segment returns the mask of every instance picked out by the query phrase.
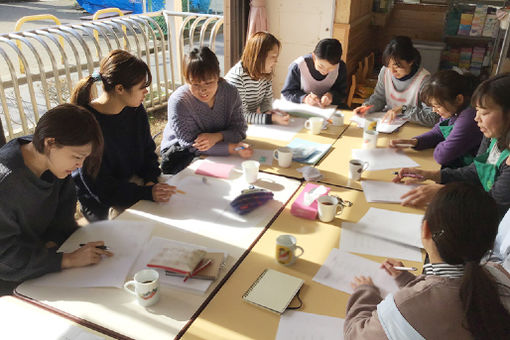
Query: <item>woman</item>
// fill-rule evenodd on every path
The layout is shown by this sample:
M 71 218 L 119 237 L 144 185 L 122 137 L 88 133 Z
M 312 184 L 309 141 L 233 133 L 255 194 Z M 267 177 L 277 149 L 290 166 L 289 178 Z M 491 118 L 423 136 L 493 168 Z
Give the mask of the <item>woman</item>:
M 345 63 L 341 60 L 342 54 L 342 44 L 336 39 L 322 39 L 318 43 L 312 53 L 298 58 L 289 66 L 289 70 L 283 87 L 281 93 L 286 100 L 297 103 L 304 103 L 315 106 L 324 107 L 331 104 L 341 106 L 339 107 L 349 109 L 344 103 L 346 98 L 347 80 L 347 71 Z
M 184 76 L 187 83 L 176 90 L 171 96 L 168 103 L 168 121 L 165 127 L 161 145 L 162 153 L 162 168 L 164 173 L 177 173 L 187 166 L 195 155 L 201 154 L 219 156 L 237 155 L 244 158 L 251 157 L 253 150 L 246 144 L 241 142 L 246 136 L 247 125 L 242 113 L 241 99 L 236 88 L 220 77 L 219 63 L 214 53 L 207 47 L 193 49 L 187 58 L 184 69 Z
M 414 177 L 413 180 L 404 180 L 407 182 L 430 179 L 436 182 L 436 184 L 428 184 L 420 186 L 410 191 L 403 196 L 403 205 L 419 206 L 428 203 L 444 184 L 457 181 L 470 182 L 482 186 L 496 202 L 500 209 L 500 218 L 504 215 L 510 206 L 510 166 L 505 163 L 510 153 L 505 139 L 510 130 L 510 97 L 507 92 L 510 87 L 510 74 L 502 74 L 489 79 L 481 83 L 473 94 L 472 103 L 477 109 L 475 120 L 484 136 L 476 157 L 472 164 L 456 169 L 445 168 L 438 171 L 404 168 L 400 170 L 398 175 L 394 178 L 393 182 L 401 182 L 407 177 Z
M 390 141 L 390 147 L 399 147 L 399 145 L 410 145 L 419 150 L 434 148 L 433 158 L 444 167 L 456 168 L 471 164 L 481 142 L 482 134 L 475 121 L 476 110 L 469 105 L 476 83 L 474 76 L 470 75 L 462 75 L 452 70 L 444 70 L 438 72 L 427 80 L 420 94 L 422 101 L 432 108 L 435 113 L 441 117 L 440 122 L 435 125 L 432 130 L 411 139 L 395 139 Z
M 373 95 L 361 106 L 354 109 L 354 113 L 363 116 L 368 113 L 384 111 L 388 111 L 382 120 L 393 121 L 397 115 L 410 121 L 426 126 L 431 127 L 438 122 L 439 117 L 433 113 L 431 109 L 423 105 L 419 100 L 419 93 L 425 81 L 431 74 L 421 66 L 421 56 L 418 50 L 414 47 L 410 38 L 405 36 L 397 36 L 392 39 L 386 47 L 383 53 L 383 61 L 384 65 L 379 74 L 377 83 Z
M 164 183 L 158 183 L 158 178 L 161 172 L 155 150 L 156 146 L 151 137 L 147 114 L 142 104 L 151 81 L 151 74 L 149 68 L 142 60 L 123 50 L 114 50 L 106 57 L 101 62 L 99 71 L 83 79 L 73 90 L 71 101 L 86 108 L 92 112 L 100 124 L 104 136 L 105 146 L 100 170 L 96 179 L 79 170 L 73 174 L 77 187 L 78 195 L 84 216 L 90 221 L 102 220 L 113 217 L 121 211 L 141 200 L 151 200 L 157 202 L 167 202 L 176 189 Z M 101 82 L 103 91 L 100 97 L 92 100 L 92 88 L 95 82 Z
M 84 266 L 99 262 L 102 255 L 112 256 L 110 252 L 95 247 L 103 245 L 103 241 L 91 242 L 71 253 L 56 253 L 57 249 L 78 227 L 74 217 L 76 206 L 76 194 L 71 176 L 72 171 L 84 166 L 84 171 L 93 178 L 99 169 L 103 143 L 103 139 L 99 125 L 91 113 L 80 107 L 70 104 L 64 104 L 51 109 L 41 117 L 32 136 L 16 138 L 12 140 L 0 149 L 0 286 L 0 295 L 6 293 L 22 281 L 67 268 Z
M 386 260 L 381 267 L 396 280 L 400 290 L 383 298 L 369 277 L 356 277 L 351 284 L 354 290 L 348 302 L 344 331 L 344 339 L 508 339 L 510 332 L 510 274 L 497 264 L 480 264 L 481 259 L 492 249 L 498 226 L 497 206 L 494 201 L 478 187 L 464 183 L 452 183 L 441 189 L 429 206 L 423 220 L 421 234 L 423 245 L 429 256 L 430 262 L 424 266 L 424 274 L 417 277 L 410 273 L 395 269 L 394 266 L 403 266 L 401 262 L 391 259 Z
M 245 47 L 240 61 L 232 67 L 225 77 L 226 80 L 237 88 L 241 98 L 244 117 L 249 124 L 275 124 L 288 125 L 289 121 L 289 115 L 284 112 L 272 109 L 273 96 L 272 79 L 274 68 L 276 64 L 281 46 L 280 42 L 272 34 L 265 32 L 257 32 L 248 40 Z

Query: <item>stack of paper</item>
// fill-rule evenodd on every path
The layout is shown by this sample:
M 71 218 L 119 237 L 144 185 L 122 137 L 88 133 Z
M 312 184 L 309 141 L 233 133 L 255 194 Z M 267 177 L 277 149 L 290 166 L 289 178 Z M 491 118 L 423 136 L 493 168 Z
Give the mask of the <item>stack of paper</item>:
M 413 189 L 420 185 L 414 184 L 406 184 L 389 182 L 366 180 L 360 182 L 366 199 L 368 203 L 377 202 L 396 203 L 400 203 L 403 201 L 401 197 L 408 192 Z
M 397 117 L 392 123 L 386 122 L 382 122 L 382 118 L 386 112 L 375 112 L 370 114 L 366 117 L 375 118 L 378 120 L 377 125 L 377 131 L 383 133 L 392 133 L 408 121 L 402 118 Z M 351 116 L 351 122 L 355 122 L 360 128 L 364 128 L 365 118 L 355 115 Z
M 386 148 L 379 148 L 375 149 L 352 149 L 352 158 L 360 160 L 369 163 L 367 170 L 371 171 L 389 169 L 393 169 L 405 167 L 417 167 L 420 165 L 409 157 L 401 150 Z
M 336 109 L 336 106 L 331 105 L 326 108 L 322 108 L 305 104 L 297 103 L 290 102 L 283 99 L 276 99 L 273 103 L 273 109 L 277 110 L 276 109 L 284 111 L 295 116 L 299 116 L 308 118 L 314 116 L 321 117 L 327 120 L 332 116 Z
M 296 138 L 286 146 L 292 149 L 293 155 L 293 160 L 301 163 L 310 164 L 314 165 L 326 154 L 331 147 L 331 144 L 323 144 L 309 141 L 298 138 Z

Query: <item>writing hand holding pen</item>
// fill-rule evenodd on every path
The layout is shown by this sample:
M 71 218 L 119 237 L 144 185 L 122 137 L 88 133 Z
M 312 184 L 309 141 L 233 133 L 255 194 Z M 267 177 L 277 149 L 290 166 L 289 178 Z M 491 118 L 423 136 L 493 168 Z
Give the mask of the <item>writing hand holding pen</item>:
M 373 107 L 373 105 L 369 105 L 367 106 L 363 105 L 363 106 L 358 107 L 353 110 L 353 112 L 357 115 L 361 117 L 365 117 L 367 111 Z
M 63 269 L 67 268 L 78 267 L 86 266 L 91 264 L 95 264 L 101 261 L 102 256 L 113 256 L 113 253 L 105 249 L 100 248 L 105 246 L 103 241 L 96 241 L 94 242 L 89 242 L 74 251 L 70 253 L 64 253 L 62 256 L 61 268 Z

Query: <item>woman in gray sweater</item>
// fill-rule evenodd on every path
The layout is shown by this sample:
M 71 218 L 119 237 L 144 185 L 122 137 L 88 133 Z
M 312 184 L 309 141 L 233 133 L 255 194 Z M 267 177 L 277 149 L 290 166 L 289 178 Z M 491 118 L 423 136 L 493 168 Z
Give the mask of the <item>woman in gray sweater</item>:
M 84 166 L 87 172 L 94 176 L 98 172 L 103 146 L 103 137 L 99 126 L 92 114 L 83 108 L 70 104 L 62 104 L 50 110 L 42 116 L 35 129 L 33 136 L 23 137 L 12 140 L 0 149 L 0 295 L 7 293 L 17 284 L 22 281 L 66 268 L 86 266 L 100 261 L 102 255 L 112 256 L 110 252 L 96 247 L 103 245 L 103 241 L 91 242 L 71 253 L 56 253 L 57 249 L 78 227 L 74 217 L 77 202 L 73 181 L 70 175 L 73 170 Z

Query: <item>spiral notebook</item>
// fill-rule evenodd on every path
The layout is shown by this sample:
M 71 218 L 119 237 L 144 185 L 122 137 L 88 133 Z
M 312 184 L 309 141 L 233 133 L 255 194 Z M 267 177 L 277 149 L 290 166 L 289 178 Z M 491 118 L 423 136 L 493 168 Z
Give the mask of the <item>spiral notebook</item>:
M 281 314 L 285 311 L 296 294 L 297 294 L 304 282 L 302 279 L 270 269 L 265 269 L 251 286 L 244 294 L 242 298 L 246 301 L 276 313 Z

